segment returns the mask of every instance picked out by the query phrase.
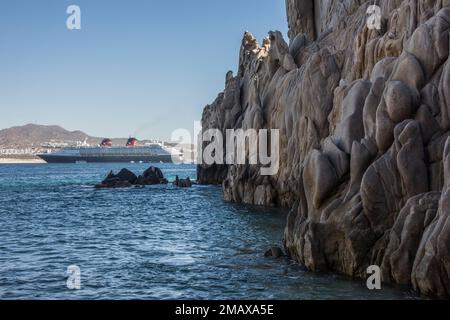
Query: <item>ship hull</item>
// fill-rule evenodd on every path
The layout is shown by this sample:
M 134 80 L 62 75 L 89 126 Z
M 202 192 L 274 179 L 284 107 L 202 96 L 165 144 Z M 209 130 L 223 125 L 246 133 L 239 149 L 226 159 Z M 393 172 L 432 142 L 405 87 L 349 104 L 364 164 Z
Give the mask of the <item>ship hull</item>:
M 81 162 L 92 163 L 124 163 L 137 162 L 156 163 L 160 162 L 167 163 L 173 163 L 172 156 L 170 155 L 161 155 L 137 156 L 139 155 L 131 156 L 118 155 L 116 156 L 111 155 L 109 156 L 92 156 L 88 157 L 78 156 L 67 156 L 47 154 L 42 154 L 37 156 L 39 157 L 48 163 L 77 163 Z

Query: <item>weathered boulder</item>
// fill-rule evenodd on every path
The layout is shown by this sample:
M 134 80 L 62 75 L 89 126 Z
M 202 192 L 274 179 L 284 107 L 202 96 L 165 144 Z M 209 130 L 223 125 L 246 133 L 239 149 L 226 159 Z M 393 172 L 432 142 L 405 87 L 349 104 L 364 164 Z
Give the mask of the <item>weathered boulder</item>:
M 137 176 L 132 172 L 129 170 L 124 168 L 115 176 L 121 180 L 126 181 L 127 181 L 132 184 L 135 184 L 137 180 Z
M 94 187 L 98 188 L 121 188 L 135 186 L 139 186 L 159 184 L 167 184 L 168 182 L 164 177 L 162 171 L 158 168 L 154 167 L 150 167 L 141 175 L 139 177 L 129 170 L 125 168 L 116 174 L 112 171 L 108 174 L 106 178 L 99 184 Z
M 151 166 L 146 171 L 145 169 L 144 173 L 137 178 L 137 184 L 140 185 L 151 185 L 162 184 L 166 184 L 168 183 L 167 179 L 165 179 L 162 172 L 159 168 Z
M 117 188 L 130 187 L 136 183 L 138 179 L 136 175 L 132 172 L 127 169 L 123 168 L 118 174 L 114 174 L 112 170 L 107 176 L 100 184 L 96 185 L 96 188 Z
M 421 236 L 435 218 L 438 210 L 439 199 L 441 198 L 441 192 L 430 192 L 410 198 L 407 203 L 402 209 L 390 233 L 387 247 L 382 262 L 383 280 L 387 282 L 394 282 L 407 285 L 411 283 L 411 276 L 416 255 L 418 249 L 421 241 Z
M 450 138 L 448 138 L 445 147 L 443 157 L 444 175 L 445 179 L 441 197 L 438 203 L 438 210 L 436 215 L 433 220 L 424 231 L 415 258 L 411 278 L 412 283 L 415 289 L 425 294 L 434 295 L 441 297 L 450 297 Z

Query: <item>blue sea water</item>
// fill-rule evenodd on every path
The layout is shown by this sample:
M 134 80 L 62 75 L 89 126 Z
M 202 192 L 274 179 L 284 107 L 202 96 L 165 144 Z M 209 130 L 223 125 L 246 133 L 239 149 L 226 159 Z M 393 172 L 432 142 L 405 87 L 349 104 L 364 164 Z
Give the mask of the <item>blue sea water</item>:
M 233 204 L 223 201 L 220 187 L 195 185 L 192 189 L 179 189 L 169 185 L 109 190 L 97 190 L 93 187 L 111 170 L 120 170 L 124 164 L 24 164 L 20 165 L 0 165 L 0 299 L 412 299 L 417 298 L 408 288 L 386 287 L 378 291 L 369 291 L 364 281 L 358 281 L 332 274 L 315 274 L 307 271 L 288 259 L 265 258 L 263 254 L 269 246 L 281 243 L 287 212 L 282 210 Z M 158 165 L 169 180 L 173 180 L 175 176 L 196 178 L 195 165 Z M 67 286 L 67 267 L 77 265 L 81 271 L 81 290 L 70 290 Z M 149 165 L 127 163 L 126 167 L 137 173 L 143 172 Z

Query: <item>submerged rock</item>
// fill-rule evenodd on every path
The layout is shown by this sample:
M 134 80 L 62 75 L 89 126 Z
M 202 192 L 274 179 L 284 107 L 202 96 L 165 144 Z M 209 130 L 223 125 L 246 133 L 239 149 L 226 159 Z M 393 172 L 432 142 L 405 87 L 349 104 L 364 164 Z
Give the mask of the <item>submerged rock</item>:
M 264 255 L 266 257 L 280 258 L 280 257 L 284 256 L 283 250 L 279 247 L 277 246 L 273 246 L 267 250 Z
M 227 73 L 224 90 L 202 113 L 202 129 L 219 129 L 226 138 L 226 129 L 278 129 L 280 133 L 279 171 L 274 176 L 260 176 L 260 165 L 198 165 L 198 183 L 223 185 L 225 200 L 263 205 L 276 205 L 291 208 L 285 231 L 284 243 L 288 255 L 311 270 L 331 270 L 357 277 L 365 277 L 368 265 L 381 266 L 383 281 L 410 285 L 420 293 L 444 297 L 450 297 L 450 188 L 450 62 L 449 57 L 450 1 L 387 0 L 379 2 L 382 17 L 379 29 L 368 28 L 366 11 L 373 1 L 366 0 L 326 1 L 300 0 L 286 0 L 290 42 L 289 46 L 279 32 L 271 32 L 261 47 L 248 31 L 243 37 L 237 74 Z

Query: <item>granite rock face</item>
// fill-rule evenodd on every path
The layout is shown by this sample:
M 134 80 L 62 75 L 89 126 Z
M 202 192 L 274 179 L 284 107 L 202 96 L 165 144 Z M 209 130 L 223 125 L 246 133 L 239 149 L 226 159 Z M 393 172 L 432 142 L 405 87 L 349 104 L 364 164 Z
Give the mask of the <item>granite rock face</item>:
M 376 0 L 381 12 L 380 29 L 368 29 L 367 10 L 375 1 L 353 0 L 332 1 L 306 0 L 286 0 L 289 34 L 289 45 L 280 32 L 270 32 L 261 46 L 249 32 L 244 33 L 240 54 L 238 74 L 227 73 L 224 90 L 213 103 L 205 108 L 202 119 L 203 129 L 214 128 L 223 132 L 227 129 L 280 129 L 280 168 L 275 176 L 261 176 L 259 165 L 198 165 L 199 183 L 222 184 L 225 200 L 254 204 L 291 208 L 285 232 L 285 247 L 290 256 L 311 270 L 330 270 L 365 278 L 368 265 L 381 266 L 383 281 L 411 285 L 420 293 L 443 297 L 450 297 L 450 72 L 449 49 L 450 15 L 450 0 Z

